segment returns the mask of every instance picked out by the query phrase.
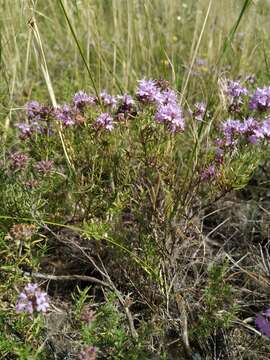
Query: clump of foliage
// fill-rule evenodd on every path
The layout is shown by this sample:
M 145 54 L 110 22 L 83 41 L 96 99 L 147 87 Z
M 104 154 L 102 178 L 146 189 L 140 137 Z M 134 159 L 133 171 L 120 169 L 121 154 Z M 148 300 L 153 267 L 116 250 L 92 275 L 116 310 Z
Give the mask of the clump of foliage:
M 68 4 L 49 0 L 45 2 L 18 3 L 13 7 L 6 1 L 2 7 L 7 14 L 0 41 L 0 71 L 4 79 L 0 86 L 1 147 L 0 166 L 1 235 L 0 240 L 0 357 L 4 359 L 164 359 L 269 358 L 269 303 L 269 205 L 267 189 L 269 183 L 270 89 L 268 85 L 267 34 L 259 26 L 263 19 L 268 22 L 268 5 L 260 1 L 252 8 L 253 2 L 214 1 L 166 2 L 159 0 L 153 2 L 81 1 Z M 39 64 L 49 92 L 50 102 L 37 72 Z M 259 64 L 256 75 L 243 76 Z M 245 15 L 249 10 L 252 21 L 245 22 Z M 30 28 L 28 36 L 25 31 L 26 17 Z M 182 31 L 190 35 L 179 38 Z M 31 56 L 32 43 L 36 58 Z M 229 35 L 221 42 L 222 33 Z
M 220 109 L 216 118 L 206 102 L 197 102 L 191 110 L 183 109 L 176 91 L 170 88 L 166 81 L 142 79 L 139 83 L 134 95 L 110 95 L 105 90 L 93 96 L 81 90 L 75 94 L 70 104 L 51 106 L 32 101 L 27 104 L 25 119 L 17 124 L 18 140 L 15 151 L 11 146 L 1 164 L 4 191 L 1 196 L 4 206 L 5 219 L 29 220 L 34 222 L 63 244 L 69 245 L 62 238 L 61 231 L 80 234 L 79 240 L 69 241 L 72 251 L 79 251 L 81 261 L 88 262 L 101 279 L 97 280 L 115 293 L 123 312 L 116 307 L 112 300 L 105 297 L 106 303 L 100 306 L 94 320 L 80 328 L 81 342 L 89 347 L 82 350 L 81 357 L 99 356 L 96 347 L 105 355 L 120 359 L 129 356 L 145 358 L 151 353 L 150 344 L 156 336 L 167 337 L 168 330 L 167 315 L 177 310 L 181 315 L 183 303 L 179 300 L 177 274 L 184 269 L 180 253 L 197 236 L 193 220 L 196 213 L 235 189 L 244 188 L 258 164 L 262 162 L 270 136 L 270 121 L 267 116 L 270 106 L 269 88 L 248 89 L 239 82 L 227 81 L 221 83 L 220 90 L 226 101 L 224 106 L 214 105 Z M 208 280 L 200 306 L 202 310 L 199 320 L 185 319 L 190 325 L 190 337 L 195 336 L 199 339 L 207 339 L 219 330 L 228 328 L 237 314 L 230 285 L 224 282 L 226 267 L 214 265 L 207 276 Z M 36 259 L 38 241 L 32 241 L 34 229 L 31 225 L 16 224 L 9 230 L 9 236 L 17 241 L 19 268 L 30 267 L 30 274 L 38 265 L 27 259 L 34 253 Z M 38 285 L 29 284 L 21 294 L 16 308 L 22 311 L 47 311 L 48 304 L 47 295 L 38 289 Z M 152 307 L 161 307 L 160 318 L 148 323 L 140 320 L 136 326 L 129 308 L 117 287 L 126 292 L 137 292 L 137 297 L 145 302 L 143 314 L 150 319 L 153 315 Z M 185 353 L 190 357 L 190 346 L 183 327 L 183 345 Z M 156 347 L 160 357 L 164 356 L 168 350 L 164 345 Z M 122 258 L 121 267 L 117 269 L 118 257 Z M 172 330 L 178 327 L 176 319 L 172 323 Z M 123 271 L 127 281 L 120 280 Z M 129 330 L 125 327 L 126 316 L 129 324 Z M 22 200 L 19 207 L 17 203 L 19 195 Z M 200 273 L 207 271 L 202 265 Z M 9 201 L 3 201 L 8 194 Z

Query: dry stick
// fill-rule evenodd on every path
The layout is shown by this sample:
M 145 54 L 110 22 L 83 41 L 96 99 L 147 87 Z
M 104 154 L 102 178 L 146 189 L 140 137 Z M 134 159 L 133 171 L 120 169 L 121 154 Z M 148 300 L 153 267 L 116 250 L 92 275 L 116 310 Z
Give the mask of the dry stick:
M 110 284 L 107 283 L 101 280 L 91 276 L 81 275 L 56 275 L 46 274 L 38 272 L 24 272 L 23 275 L 26 276 L 35 278 L 40 279 L 58 281 L 74 281 L 72 280 L 86 281 L 98 284 L 111 289 L 112 291 L 113 289 Z
M 270 286 L 270 282 L 267 277 L 259 273 L 257 274 L 253 273 L 255 272 L 250 272 L 245 269 L 241 266 L 239 265 L 239 261 L 236 262 L 228 253 L 225 253 L 225 256 L 236 266 L 243 272 L 256 281 L 263 284 L 265 286 Z
M 191 358 L 192 356 L 192 352 L 189 341 L 188 332 L 188 324 L 186 311 L 184 303 L 184 299 L 176 293 L 175 288 L 174 290 L 175 298 L 180 317 L 182 324 L 183 331 L 182 334 L 182 340 L 187 358 Z

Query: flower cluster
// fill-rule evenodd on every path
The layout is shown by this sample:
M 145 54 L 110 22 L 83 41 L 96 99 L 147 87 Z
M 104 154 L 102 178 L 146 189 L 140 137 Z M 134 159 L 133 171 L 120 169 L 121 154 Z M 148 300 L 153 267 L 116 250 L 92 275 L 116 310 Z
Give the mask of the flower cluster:
M 256 144 L 260 141 L 264 139 L 270 139 L 270 119 L 266 119 L 261 122 L 256 121 L 253 117 L 249 117 L 243 121 L 229 119 L 222 124 L 222 133 L 223 139 L 219 139 L 218 145 L 223 146 L 231 146 L 236 144 L 242 139 L 252 144 Z
M 46 292 L 42 292 L 39 288 L 37 284 L 32 284 L 30 283 L 25 286 L 23 290 L 19 295 L 18 301 L 16 307 L 16 311 L 19 312 L 26 312 L 31 314 L 35 312 L 45 312 L 48 310 L 49 306 L 48 296 Z
M 137 112 L 136 113 L 135 103 L 134 99 L 129 95 L 125 94 L 126 95 L 121 95 L 117 97 L 118 103 L 118 108 L 116 114 L 116 120 L 120 121 L 123 120 L 127 119 L 131 116 L 135 116 Z
M 51 116 L 53 116 L 53 108 L 48 106 L 43 105 L 36 101 L 29 101 L 26 106 L 27 117 L 28 121 L 26 122 L 20 122 L 17 126 L 20 132 L 20 137 L 23 139 L 30 137 L 35 133 L 43 133 L 50 134 L 50 126 L 49 121 Z
M 161 81 L 153 80 L 147 80 L 143 79 L 138 82 L 138 87 L 136 93 L 137 99 L 141 102 L 145 104 L 154 104 L 158 106 L 165 105 L 172 103 L 177 103 L 177 97 L 175 92 L 168 87 L 167 83 Z
M 170 89 L 167 82 L 162 80 L 151 80 L 141 79 L 136 92 L 137 103 L 130 94 L 125 94 L 116 96 L 110 95 L 105 89 L 97 96 L 92 96 L 81 90 L 74 94 L 71 104 L 64 104 L 53 107 L 45 106 L 36 101 L 29 102 L 26 107 L 27 118 L 27 122 L 21 122 L 17 125 L 22 139 L 31 138 L 33 134 L 37 133 L 46 134 L 51 136 L 55 133 L 54 128 L 57 127 L 57 122 L 63 125 L 64 129 L 68 127 L 85 124 L 86 120 L 86 109 L 90 106 L 95 108 L 95 112 L 102 110 L 91 125 L 96 130 L 112 131 L 117 123 L 134 117 L 138 114 L 138 110 L 142 111 L 145 105 L 153 105 L 156 112 L 153 117 L 158 123 L 162 123 L 172 133 L 183 131 L 185 126 L 182 110 L 178 103 L 176 92 Z M 204 114 L 203 103 L 196 110 L 196 118 L 199 120 Z
M 45 106 L 36 101 L 29 101 L 27 105 L 27 111 L 28 119 L 31 120 L 39 121 L 40 120 L 46 120 L 48 116 L 50 116 L 52 109 L 53 108 Z
M 113 96 L 109 94 L 108 94 L 106 90 L 103 90 L 100 94 L 100 98 L 102 102 L 102 104 L 113 109 L 115 108 L 117 103 L 117 99 Z
M 249 116 L 243 119 L 243 112 L 240 120 L 236 119 L 228 119 L 221 124 L 219 131 L 220 132 L 219 137 L 215 139 L 216 147 L 216 154 L 213 162 L 201 171 L 201 180 L 208 180 L 216 176 L 219 172 L 217 171 L 219 166 L 223 164 L 224 160 L 224 155 L 227 150 L 232 151 L 237 146 L 241 144 L 251 144 L 255 145 L 260 143 L 265 140 L 270 141 L 270 118 L 265 118 Z M 229 112 L 241 113 L 242 109 L 242 106 L 245 102 L 245 97 L 247 97 L 249 93 L 247 89 L 241 85 L 239 81 L 232 81 L 228 80 L 226 86 L 226 93 L 230 100 Z M 248 101 L 249 105 L 249 109 L 258 111 L 258 113 L 270 110 L 270 87 L 264 87 L 262 88 L 257 88 L 253 95 L 251 95 Z M 205 111 L 205 107 L 197 105 L 191 115 L 195 118 L 200 121 Z
M 25 139 L 29 137 L 31 137 L 32 134 L 37 133 L 43 133 L 44 131 L 44 127 L 43 127 L 36 121 L 31 121 L 30 123 L 22 122 L 20 122 L 17 126 L 20 132 L 20 137 L 21 139 Z
M 20 131 L 21 138 L 30 137 L 34 132 L 45 133 L 51 135 L 53 132 L 53 120 L 57 120 L 64 125 L 64 128 L 86 123 L 85 111 L 87 107 L 94 106 L 97 113 L 100 108 L 104 111 L 100 112 L 92 124 L 92 127 L 96 130 L 103 130 L 111 132 L 120 121 L 136 117 L 138 112 L 143 110 L 145 106 L 150 105 L 149 108 L 155 112 L 153 117 L 156 122 L 164 125 L 172 133 L 180 132 L 184 131 L 185 123 L 183 112 L 178 102 L 177 96 L 176 92 L 170 89 L 166 81 L 149 79 L 143 79 L 138 82 L 138 87 L 136 91 L 137 104 L 129 94 L 112 96 L 105 89 L 97 96 L 92 96 L 81 90 L 74 95 L 71 104 L 64 104 L 55 108 L 42 105 L 36 101 L 32 101 L 27 104 L 27 113 L 28 121 L 19 123 L 18 127 Z M 254 144 L 264 139 L 270 139 L 270 121 L 268 118 L 261 121 L 256 120 L 252 117 L 248 117 L 242 121 L 231 119 L 225 121 L 222 126 L 221 137 L 219 140 L 219 146 L 223 147 L 232 146 L 238 143 L 239 139 L 244 139 L 248 142 Z M 243 104 L 248 95 L 248 90 L 238 81 L 227 80 L 225 90 L 230 102 L 229 108 L 230 112 L 241 113 Z M 263 87 L 256 90 L 249 100 L 249 106 L 251 110 L 265 111 L 270 109 L 270 87 Z M 206 104 L 203 102 L 197 102 L 194 106 L 190 114 L 196 121 L 202 122 L 206 114 Z M 17 162 L 14 158 L 14 166 L 19 168 L 23 166 L 23 158 L 18 157 Z
M 138 100 L 145 104 L 154 104 L 157 109 L 155 116 L 156 121 L 165 125 L 169 131 L 173 133 L 180 132 L 184 130 L 185 124 L 182 111 L 178 103 L 176 94 L 173 90 L 169 89 L 167 85 L 163 82 L 152 80 L 146 80 L 144 79 L 139 81 L 139 85 L 136 93 Z

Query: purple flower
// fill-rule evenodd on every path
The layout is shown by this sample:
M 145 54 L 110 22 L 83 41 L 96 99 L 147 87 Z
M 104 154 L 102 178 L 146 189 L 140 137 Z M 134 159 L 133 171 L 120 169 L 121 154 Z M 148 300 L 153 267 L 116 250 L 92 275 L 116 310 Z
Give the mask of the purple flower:
M 36 292 L 36 308 L 37 312 L 46 312 L 49 305 L 47 299 L 47 294 L 44 292 Z
M 96 359 L 97 349 L 98 348 L 91 346 L 89 346 L 80 352 L 79 357 L 80 360 L 94 360 Z
M 42 292 L 39 288 L 37 284 L 32 284 L 30 283 L 25 286 L 23 290 L 19 295 L 18 300 L 16 306 L 16 311 L 19 312 L 26 312 L 31 314 L 34 312 L 46 312 L 49 307 L 49 305 L 48 296 L 46 292 Z
M 218 139 L 219 143 L 216 145 L 221 146 L 228 146 L 235 145 L 239 139 L 244 138 L 252 144 L 257 144 L 259 140 L 263 139 L 265 135 L 262 127 L 254 118 L 250 117 L 246 119 L 242 123 L 238 120 L 232 120 L 230 119 L 223 123 L 222 128 L 224 139 Z M 267 125 L 265 125 L 265 131 L 267 131 Z
M 84 91 L 80 90 L 73 96 L 73 104 L 75 108 L 81 110 L 85 108 L 86 106 L 90 105 L 94 105 L 96 102 L 96 97 L 90 96 L 86 93 Z
M 114 129 L 113 118 L 109 115 L 111 114 L 105 113 L 101 113 L 93 125 L 95 129 L 99 130 L 100 129 L 104 129 L 108 131 L 112 131 L 113 127 Z
M 139 100 L 144 103 L 150 104 L 152 103 L 158 106 L 169 105 L 169 104 L 173 105 L 177 105 L 177 95 L 175 91 L 168 88 L 166 81 L 160 80 L 147 80 L 143 79 L 139 81 L 139 85 L 137 89 L 136 95 Z
M 32 134 L 32 130 L 31 125 L 30 125 L 26 123 L 20 122 L 22 123 L 17 124 L 18 129 L 19 129 L 21 134 L 23 137 L 27 137 L 31 135 Z
M 24 290 L 28 293 L 34 293 L 38 288 L 38 284 L 33 284 L 29 283 L 25 286 Z
M 106 90 L 103 90 L 100 94 L 100 98 L 102 102 L 105 106 L 109 106 L 110 107 L 115 108 L 116 106 L 117 101 L 115 97 L 108 94 Z
M 124 94 L 125 95 L 117 96 L 117 99 L 120 103 L 120 107 L 122 110 L 122 112 L 130 111 L 135 104 L 134 100 L 133 99 L 130 95 Z
M 42 174 L 46 175 L 50 173 L 53 170 L 54 166 L 54 161 L 52 160 L 40 160 L 42 161 L 38 161 L 34 166 L 37 171 Z
M 31 101 L 27 103 L 27 110 L 28 118 L 31 119 L 36 118 L 36 116 L 38 116 L 42 107 L 42 106 L 39 102 L 35 101 Z
M 116 114 L 116 119 L 120 121 L 127 119 L 130 115 L 132 115 L 136 114 L 135 102 L 131 96 L 126 94 L 124 95 L 118 96 L 117 99 L 119 103 L 118 108 Z
M 56 119 L 63 122 L 63 123 L 66 127 L 74 125 L 75 123 L 74 117 L 76 116 L 76 112 L 70 106 L 66 104 L 63 105 L 58 107 L 54 109 L 54 114 Z
M 270 109 L 270 87 L 264 87 L 262 88 L 257 88 L 255 92 L 252 96 L 249 105 L 251 110 L 266 111 Z
M 261 333 L 269 338 L 270 338 L 270 309 L 267 309 L 266 311 L 257 315 L 255 319 L 255 323 L 256 327 L 260 330 Z
M 168 103 L 170 104 L 160 106 L 155 116 L 155 119 L 157 122 L 164 123 L 171 132 L 183 131 L 185 126 L 185 125 L 181 109 L 177 104 L 172 104 Z
M 229 146 L 233 145 L 237 143 L 237 136 L 242 132 L 241 127 L 241 123 L 239 120 L 235 120 L 229 119 L 223 123 L 222 126 L 222 130 L 224 138 L 224 143 L 222 143 L 226 146 Z
M 266 140 L 270 140 L 270 118 L 268 119 L 267 119 L 262 122 L 260 127 L 259 130 L 256 131 L 257 134 L 258 132 L 258 136 L 260 135 L 262 137 L 268 139 Z
M 217 147 L 215 150 L 215 163 L 218 165 L 222 165 L 224 162 L 224 149 L 221 147 Z
M 209 167 L 208 167 L 201 171 L 201 179 L 204 181 L 211 179 L 216 176 L 215 166 L 214 164 L 210 164 Z
M 227 91 L 226 89 L 227 94 L 233 98 L 238 98 L 242 96 L 243 95 L 248 95 L 248 92 L 246 88 L 240 85 L 241 84 L 237 81 L 233 81 L 229 80 L 227 84 Z
M 82 312 L 80 318 L 80 320 L 87 324 L 91 324 L 96 318 L 96 314 L 94 310 L 90 309 L 89 307 L 85 307 Z
M 51 136 L 52 132 L 50 128 L 49 123 L 45 123 L 41 124 L 41 121 L 34 119 L 29 123 L 30 124 L 21 122 L 22 123 L 17 124 L 17 126 L 20 132 L 20 138 L 24 140 L 24 139 L 29 138 L 35 133 L 46 133 Z
M 244 121 L 241 125 L 241 133 L 245 135 L 250 143 L 255 144 L 257 144 L 259 140 L 263 138 L 264 136 L 260 128 L 260 126 L 259 124 L 254 118 L 250 117 L 244 120 Z
M 40 120 L 46 120 L 49 115 L 51 114 L 52 110 L 50 107 L 46 106 L 43 105 L 36 101 L 31 101 L 27 103 L 27 111 L 28 119 L 31 120 L 39 121 Z
M 140 101 L 144 103 L 154 103 L 158 98 L 159 95 L 160 97 L 160 89 L 157 87 L 156 82 L 155 80 L 147 80 L 143 79 L 139 81 L 139 85 L 136 92 L 136 95 L 139 100 Z
M 21 170 L 25 168 L 29 160 L 29 156 L 21 153 L 15 153 L 10 156 L 10 157 L 12 168 L 16 170 Z
M 254 130 L 258 129 L 259 125 L 256 120 L 252 117 L 248 117 L 250 118 L 245 119 L 243 123 L 240 126 L 240 132 L 244 134 L 254 133 Z
M 237 134 L 241 133 L 241 122 L 239 120 L 235 120 L 229 119 L 223 123 L 222 126 L 223 133 L 226 135 Z
M 234 81 L 228 80 L 226 86 L 226 90 L 225 90 L 230 99 L 229 109 L 228 109 L 230 113 L 237 113 L 241 112 L 241 108 L 244 102 L 242 97 L 248 95 L 248 92 L 246 88 L 241 85 L 239 81 Z
M 168 130 L 172 132 L 173 133 L 177 132 L 181 132 L 184 131 L 185 125 L 184 119 L 183 118 L 180 114 L 176 116 L 171 122 L 167 124 Z
M 177 103 L 177 96 L 175 91 L 170 89 L 168 89 L 158 92 L 157 93 L 155 97 L 156 104 L 159 106 L 163 105 L 167 105 L 171 104 L 172 105 L 176 105 Z

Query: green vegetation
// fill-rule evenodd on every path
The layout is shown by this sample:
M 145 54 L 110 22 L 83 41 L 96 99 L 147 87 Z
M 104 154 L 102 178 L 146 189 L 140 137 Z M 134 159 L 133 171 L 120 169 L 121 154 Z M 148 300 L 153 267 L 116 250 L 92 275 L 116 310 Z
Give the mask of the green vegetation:
M 250 359 L 267 360 L 270 352 L 266 310 L 269 305 L 269 171 L 270 105 L 269 30 L 270 1 L 266 0 L 167 0 L 0 0 L 0 204 L 0 359 L 81 359 L 85 360 L 106 359 Z M 254 320 L 259 312 L 265 317 L 266 329 Z

